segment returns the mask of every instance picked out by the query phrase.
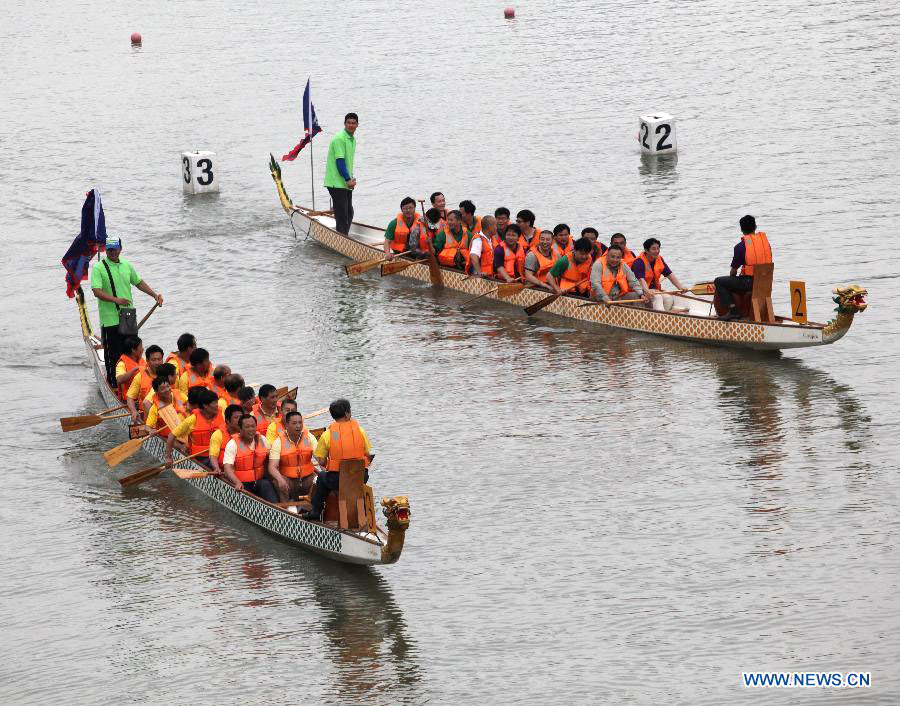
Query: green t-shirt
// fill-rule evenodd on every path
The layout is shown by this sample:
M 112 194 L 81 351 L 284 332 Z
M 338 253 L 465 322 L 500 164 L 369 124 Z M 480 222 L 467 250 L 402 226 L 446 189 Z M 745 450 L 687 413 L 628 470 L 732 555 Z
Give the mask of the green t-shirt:
M 344 129 L 334 136 L 330 143 L 326 162 L 325 187 L 340 188 L 348 188 L 337 167 L 337 159 L 344 159 L 348 173 L 352 178 L 354 174 L 354 159 L 356 143 L 355 138 Z
M 566 272 L 570 264 L 567 256 L 561 256 L 554 264 L 549 271 L 549 275 L 551 273 L 558 282 L 559 278 Z
M 434 239 L 434 245 L 435 253 L 439 253 L 443 249 L 446 244 L 446 232 L 442 229 Z M 466 229 L 465 226 L 462 226 L 463 239 L 464 247 L 468 248 L 471 243 L 472 236 L 471 232 Z
M 116 289 L 115 296 L 126 298 L 132 302 L 131 286 L 139 284 L 142 280 L 130 262 L 120 257 L 118 264 L 112 261 L 107 256 L 99 263 L 95 264 L 91 272 L 91 287 L 99 289 L 113 296 L 113 290 L 105 267 L 103 263 L 107 263 L 114 280 Z M 119 321 L 118 309 L 116 304 L 98 299 L 98 310 L 101 326 L 116 326 Z

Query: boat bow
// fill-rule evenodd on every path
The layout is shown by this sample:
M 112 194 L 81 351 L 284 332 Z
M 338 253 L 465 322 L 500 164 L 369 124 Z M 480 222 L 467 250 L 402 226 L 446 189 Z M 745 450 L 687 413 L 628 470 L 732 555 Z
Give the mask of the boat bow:
M 867 307 L 866 297 L 868 294 L 867 290 L 856 285 L 844 286 L 833 290 L 834 295 L 833 299 L 837 306 L 835 310 L 838 314 L 823 328 L 823 342 L 831 343 L 843 337 L 851 327 L 855 315 L 864 311 Z

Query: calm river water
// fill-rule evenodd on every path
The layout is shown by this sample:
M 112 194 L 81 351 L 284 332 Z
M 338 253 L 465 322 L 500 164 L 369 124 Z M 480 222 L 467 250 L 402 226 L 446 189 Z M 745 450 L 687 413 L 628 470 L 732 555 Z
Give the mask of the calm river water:
M 9 407 L 2 446 L 7 475 L 0 501 L 1 703 L 797 703 L 900 702 L 900 647 L 897 396 L 898 194 L 897 158 L 900 12 L 891 2 L 522 2 L 514 22 L 502 19 L 502 5 L 482 2 L 218 3 L 13 2 L 0 3 L 0 170 L 2 257 L 0 380 Z M 305 410 L 345 395 L 376 443 L 375 493 L 409 495 L 414 513 L 401 563 L 376 569 L 348 568 L 278 542 L 169 478 L 123 493 L 99 455 L 122 437 L 103 427 L 64 436 L 56 419 L 100 408 L 59 261 L 77 231 L 84 191 L 101 188 L 109 230 L 123 237 L 126 256 L 167 301 L 146 326 L 145 342 L 171 347 L 185 329 L 251 381 L 298 384 Z M 773 357 L 526 318 L 502 304 L 460 312 L 461 297 L 394 278 L 345 279 L 341 257 L 295 237 L 277 201 L 266 162 L 293 146 L 303 131 L 299 103 L 308 75 L 324 133 L 313 144 L 319 183 L 327 144 L 347 110 L 359 112 L 356 212 L 360 221 L 386 225 L 403 198 L 443 190 L 451 202 L 472 197 L 480 210 L 533 208 L 544 228 L 560 222 L 626 233 L 634 244 L 655 235 L 680 279 L 691 282 L 726 273 L 740 215 L 754 213 L 776 248 L 776 309 L 787 310 L 787 279 L 805 279 L 814 320 L 832 317 L 831 287 L 856 282 L 869 288 L 871 305 L 842 342 Z M 753 690 L 741 686 L 741 671 L 870 671 L 874 685 L 868 690 Z M 678 117 L 678 160 L 641 160 L 635 139 L 638 115 L 658 109 Z M 222 193 L 189 199 L 179 191 L 179 151 L 215 150 Z M 309 203 L 308 151 L 284 171 L 294 201 Z M 120 472 L 136 471 L 152 459 L 138 454 Z M 144 33 L 143 49 L 128 45 L 133 30 Z

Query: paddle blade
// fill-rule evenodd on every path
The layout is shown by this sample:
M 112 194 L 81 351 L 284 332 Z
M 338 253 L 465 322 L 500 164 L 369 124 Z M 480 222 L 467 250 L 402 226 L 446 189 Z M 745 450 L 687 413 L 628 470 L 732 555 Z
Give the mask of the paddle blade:
M 561 296 L 558 294 L 552 294 L 525 308 L 525 313 L 529 316 L 531 316 L 555 301 Z
M 707 281 L 705 282 L 697 282 L 689 290 L 692 294 L 699 295 L 713 295 L 715 292 L 715 287 L 713 281 Z
M 317 439 L 323 434 L 325 430 L 325 426 L 320 428 L 310 429 L 310 433 Z
M 326 407 L 309 413 L 305 413 L 301 416 L 303 416 L 304 420 L 319 416 L 329 411 L 329 407 Z
M 385 259 L 381 257 L 379 258 L 352 264 L 345 266 L 345 270 L 348 276 L 355 276 L 369 271 L 379 266 Z
M 498 297 L 503 298 L 513 296 L 519 293 L 524 289 L 526 285 L 522 283 L 506 283 L 498 286 L 496 293 Z
M 70 417 L 60 418 L 61 427 L 63 432 L 68 432 L 88 428 L 97 425 L 104 419 L 98 415 L 92 414 L 75 417 Z
M 382 277 L 401 272 L 417 263 L 415 261 L 405 260 L 396 260 L 396 259 L 389 262 L 384 262 L 381 267 L 381 275 Z
M 130 457 L 140 449 L 143 442 L 150 437 L 146 437 L 130 440 L 103 453 L 103 455 L 110 468 L 114 467 Z
M 430 279 L 431 283 L 434 288 L 440 289 L 444 287 L 442 273 L 433 249 L 431 249 L 428 254 L 428 263 Z
M 128 487 L 142 483 L 155 477 L 162 473 L 166 467 L 163 465 L 147 469 L 146 469 L 119 479 L 119 483 L 124 487 Z

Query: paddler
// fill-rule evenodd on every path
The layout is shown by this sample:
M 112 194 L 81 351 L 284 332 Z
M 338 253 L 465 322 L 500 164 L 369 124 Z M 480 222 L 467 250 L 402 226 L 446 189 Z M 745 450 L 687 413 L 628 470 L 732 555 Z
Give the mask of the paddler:
M 591 241 L 593 245 L 592 260 L 595 261 L 607 251 L 607 246 L 599 241 L 599 233 L 597 229 L 592 227 L 586 227 L 582 229 L 581 236 Z
M 142 405 L 143 400 L 152 388 L 152 383 L 156 376 L 156 371 L 163 363 L 163 350 L 157 345 L 151 345 L 145 351 L 145 366 L 139 370 L 138 374 L 133 377 L 127 389 L 125 401 L 132 416 L 133 423 L 137 423 L 143 410 Z
M 727 310 L 721 318 L 728 320 L 740 319 L 740 314 L 735 304 L 733 293 L 752 292 L 754 266 L 773 263 L 771 246 L 765 233 L 757 230 L 755 218 L 751 215 L 746 215 L 738 221 L 743 237 L 734 247 L 729 277 L 722 276 L 715 279 L 714 284 L 719 301 Z
M 506 229 L 511 225 L 510 219 L 511 213 L 507 207 L 500 207 L 495 210 L 494 214 L 497 224 L 497 238 L 493 245 L 495 247 L 504 241 Z
M 470 269 L 469 274 L 474 277 L 493 277 L 494 248 L 493 244 L 497 236 L 497 229 L 495 217 L 487 215 L 481 219 L 479 232 L 473 235 L 469 248 Z
M 418 240 L 421 234 L 422 225 L 416 209 L 416 203 L 414 199 L 408 196 L 402 199 L 399 212 L 394 219 L 390 221 L 385 232 L 384 252 L 385 258 L 389 260 L 400 254 L 409 250 L 409 243 L 412 235 Z
M 590 291 L 591 256 L 593 249 L 592 243 L 583 237 L 574 243 L 572 254 L 563 256 L 556 260 L 547 275 L 547 284 L 555 294 L 570 293 L 582 296 L 587 295 Z
M 239 404 L 238 393 L 241 388 L 245 386 L 244 378 L 240 374 L 232 373 L 225 377 L 223 382 L 224 390 L 224 395 L 219 397 L 223 397 L 228 404 Z
M 205 387 L 212 390 L 213 385 L 213 381 L 211 373 L 211 365 L 208 351 L 203 348 L 195 348 L 190 355 L 190 363 L 179 378 L 178 387 L 185 394 L 190 387 L 199 386 Z
M 520 228 L 515 224 L 511 224 L 507 227 L 503 242 L 494 248 L 494 259 L 493 266 L 496 279 L 506 282 L 511 282 L 516 280 L 521 276 L 525 257 L 525 252 L 520 243 Z
M 253 414 L 257 405 L 257 399 L 256 394 L 253 388 L 248 386 L 243 386 L 238 392 L 238 402 L 245 414 Z
M 621 246 L 612 242 L 605 255 L 594 262 L 591 271 L 591 291 L 592 299 L 603 302 L 606 306 L 612 301 L 644 299 L 649 302 L 649 295 L 645 293 L 640 282 L 634 275 L 631 269 L 623 260 L 623 251 Z
M 226 407 L 224 411 L 225 427 L 216 429 L 210 437 L 209 456 L 210 465 L 214 472 L 221 473 L 223 469 L 225 447 L 231 438 L 240 433 L 239 420 L 243 414 L 242 408 L 238 405 L 232 404 Z
M 257 421 L 258 429 L 259 433 L 265 435 L 271 423 L 277 422 L 280 417 L 278 406 L 277 390 L 272 384 L 262 384 L 259 389 L 258 400 L 252 412 L 252 414 Z
M 227 442 L 223 456 L 223 469 L 225 478 L 235 489 L 248 491 L 271 503 L 278 503 L 278 497 L 272 483 L 265 475 L 269 446 L 264 436 L 258 433 L 255 418 L 246 414 L 239 417 L 239 434 Z
M 184 333 L 177 338 L 177 352 L 171 352 L 166 358 L 165 362 L 173 364 L 175 368 L 177 377 L 180 378 L 190 362 L 190 355 L 197 346 L 196 339 L 191 333 Z
M 186 402 L 186 396 L 181 393 L 177 388 L 177 378 L 174 365 L 170 363 L 164 363 L 156 368 L 156 379 L 161 379 L 167 381 L 170 385 L 173 391 L 181 401 L 182 403 Z M 141 402 L 141 407 L 145 413 L 148 412 L 155 399 L 156 394 L 155 389 L 151 383 L 151 388 L 144 397 Z
M 482 218 L 475 215 L 476 207 L 471 200 L 466 199 L 459 203 L 459 209 L 461 213 L 462 224 L 468 230 L 471 235 L 476 235 L 482 232 Z
M 523 209 L 517 213 L 516 220 L 516 224 L 520 231 L 519 243 L 525 253 L 537 244 L 537 237 L 540 231 L 534 228 L 535 215 L 530 209 Z
M 445 222 L 442 218 L 439 210 L 435 208 L 431 208 L 426 211 L 423 223 L 424 229 L 418 240 L 414 240 L 411 233 L 409 244 L 409 250 L 413 258 L 420 259 L 427 257 L 429 249 L 429 244 L 433 244 L 437 236 L 444 226 Z
M 642 286 L 652 297 L 653 309 L 671 311 L 675 299 L 670 295 L 662 292 L 662 279 L 667 278 L 673 283 L 678 291 L 684 291 L 684 287 L 668 266 L 660 254 L 661 242 L 655 238 L 649 238 L 643 242 L 643 251 L 634 261 L 630 268 L 637 279 L 641 280 Z
M 169 435 L 166 442 L 165 459 L 166 463 L 172 463 L 172 449 L 177 438 L 186 436 L 188 440 L 188 453 L 192 455 L 201 452 L 207 452 L 210 446 L 211 435 L 218 428 L 223 428 L 224 424 L 218 402 L 218 397 L 211 391 L 205 388 L 197 387 L 190 390 L 195 395 L 196 405 L 194 409 Z M 203 455 L 195 459 L 208 467 L 209 463 L 207 455 Z
M 280 502 L 287 502 L 302 495 L 308 495 L 316 478 L 313 460 L 313 453 L 317 443 L 313 435 L 305 428 L 302 415 L 296 411 L 288 411 L 285 415 L 284 429 L 276 437 L 270 445 L 268 471 L 278 495 Z M 296 508 L 287 508 L 291 511 L 296 512 Z
M 524 278 L 527 284 L 545 290 L 551 290 L 547 282 L 547 276 L 554 263 L 563 255 L 556 255 L 553 250 L 554 236 L 548 231 L 542 231 L 538 239 L 538 244 L 526 254 L 524 261 Z
M 228 365 L 222 364 L 217 364 L 213 370 L 212 375 L 212 391 L 218 395 L 220 399 L 225 399 L 225 392 L 224 381 L 227 376 L 231 374 L 231 369 Z
M 142 358 L 144 350 L 141 338 L 137 336 L 126 336 L 122 343 L 123 352 L 120 356 L 115 367 L 115 379 L 118 397 L 125 401 L 126 393 L 133 380 L 146 365 L 146 361 Z
M 350 403 L 345 399 L 338 399 L 329 405 L 329 411 L 334 421 L 319 438 L 314 454 L 318 464 L 327 470 L 319 472 L 311 502 L 312 510 L 302 515 L 304 519 L 319 521 L 329 492 L 339 490 L 339 472 L 341 461 L 348 460 L 365 460 L 367 469 L 372 459 L 371 444 L 365 432 L 355 419 L 352 419 Z M 366 470 L 364 480 L 368 482 L 368 470 Z
M 570 234 L 570 229 L 568 225 L 564 223 L 560 223 L 555 226 L 553 230 L 553 238 L 552 249 L 555 260 L 564 255 L 570 255 L 574 249 L 573 241 Z
M 439 262 L 442 266 L 467 271 L 469 259 L 469 251 L 468 251 L 470 235 L 463 226 L 460 211 L 452 209 L 447 216 L 447 224 L 438 234 L 434 242 L 434 246 Z
M 179 425 L 183 421 L 187 413 L 185 405 L 180 396 L 180 392 L 172 387 L 168 379 L 158 376 L 153 381 L 152 387 L 155 392 L 154 400 L 150 406 L 147 415 L 146 425 L 157 430 L 163 430 L 168 426 L 159 414 L 159 410 L 173 405 Z M 174 446 L 182 453 L 187 453 L 187 435 L 183 435 L 175 440 Z
M 441 226 L 446 225 L 448 212 L 447 212 L 445 195 L 441 192 L 433 192 L 430 197 L 430 201 L 432 208 L 437 209 L 440 215 Z
M 623 254 L 622 261 L 630 268 L 637 256 L 626 246 L 626 237 L 621 233 L 616 233 L 611 236 L 610 243 L 611 247 L 613 244 L 618 245 Z
M 107 255 L 91 270 L 91 289 L 98 301 L 98 308 L 107 380 L 112 388 L 116 387 L 116 365 L 123 351 L 123 334 L 119 333 L 119 307 L 133 307 L 131 289 L 132 285 L 157 301 L 158 306 L 163 304 L 163 296 L 155 292 L 138 274 L 130 262 L 120 257 L 122 249 L 122 241 L 119 237 L 107 236 L 105 246 Z
M 270 445 L 274 442 L 278 435 L 284 431 L 284 422 L 285 418 L 288 413 L 298 411 L 298 406 L 296 400 L 287 397 L 281 402 L 279 418 L 270 423 L 266 431 L 266 438 Z

